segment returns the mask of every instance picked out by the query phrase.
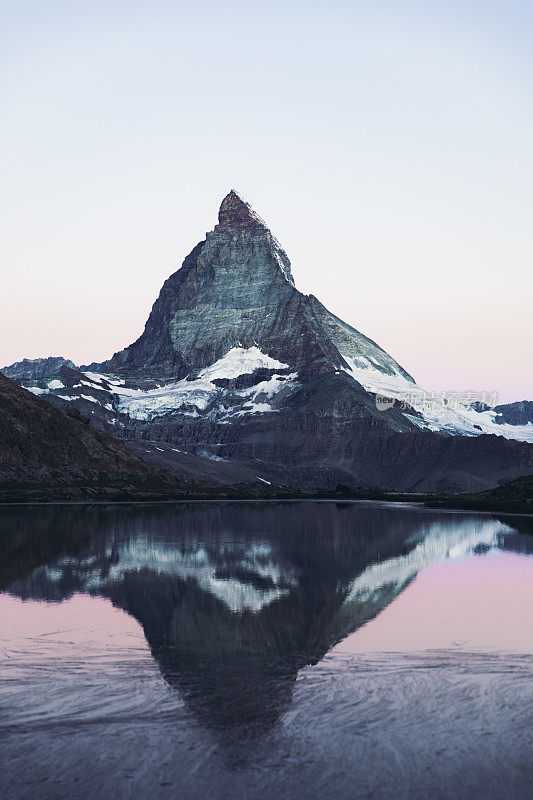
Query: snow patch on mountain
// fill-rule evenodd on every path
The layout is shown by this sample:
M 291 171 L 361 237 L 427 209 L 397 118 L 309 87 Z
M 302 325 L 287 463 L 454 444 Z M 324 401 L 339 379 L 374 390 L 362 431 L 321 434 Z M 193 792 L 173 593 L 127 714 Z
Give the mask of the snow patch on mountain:
M 274 375 L 268 380 L 262 381 L 255 385 L 247 389 L 236 392 L 243 397 L 249 397 L 253 402 L 259 395 L 263 395 L 267 398 L 270 399 L 284 387 L 289 387 L 293 388 L 296 384 L 297 373 L 292 373 L 286 376 Z
M 209 381 L 220 379 L 230 379 L 238 377 L 245 374 L 250 374 L 259 369 L 267 369 L 271 370 L 280 369 L 284 369 L 289 366 L 267 355 L 262 353 L 258 347 L 253 346 L 246 349 L 242 347 L 234 347 L 230 349 L 226 355 L 221 358 L 212 365 L 204 369 L 199 373 L 199 377 L 203 378 Z
M 268 413 L 274 410 L 270 404 L 266 403 L 248 403 L 240 409 L 235 412 L 235 416 L 242 416 L 247 414 L 264 413 Z
M 533 424 L 519 426 L 495 423 L 497 412 L 491 409 L 480 413 L 468 402 L 462 400 L 460 395 L 453 396 L 445 393 L 429 392 L 422 387 L 405 379 L 400 373 L 388 375 L 375 368 L 369 360 L 362 357 L 357 359 L 341 354 L 350 367 L 343 369 L 367 391 L 372 393 L 382 400 L 383 408 L 387 407 L 386 398 L 397 401 L 404 406 L 404 415 L 419 428 L 456 435 L 478 436 L 483 433 L 496 435 L 511 439 L 533 443 Z M 408 412 L 417 411 L 421 416 Z
M 89 371 L 84 371 L 83 373 L 89 380 L 91 383 L 101 384 L 99 385 L 107 384 L 111 386 L 120 386 L 124 384 L 124 380 L 114 377 L 110 377 L 102 374 Z M 87 383 L 84 380 L 83 383 Z
M 118 396 L 118 407 L 120 411 L 137 420 L 147 420 L 155 416 L 166 414 L 189 405 L 198 410 L 205 410 L 208 405 L 219 390 L 216 386 L 208 381 L 201 379 L 190 381 L 184 380 L 155 389 L 146 391 L 139 389 L 114 388 L 113 392 Z M 190 411 L 184 410 L 183 413 L 195 416 L 194 410 Z
M 286 375 L 274 375 L 250 387 L 238 391 L 219 387 L 213 381 L 220 378 L 229 379 L 252 373 L 259 369 L 268 370 L 287 369 L 288 365 L 265 354 L 256 346 L 245 348 L 240 346 L 231 348 L 226 355 L 202 370 L 191 381 L 187 378 L 148 390 L 125 386 L 123 380 L 100 373 L 87 371 L 83 373 L 85 379 L 79 384 L 97 391 L 96 398 L 84 393 L 81 398 L 101 405 L 108 410 L 117 410 L 133 419 L 144 421 L 176 411 L 186 416 L 197 417 L 201 411 L 210 418 L 226 420 L 233 416 L 275 411 L 269 403 L 282 389 L 285 395 L 298 385 L 296 381 L 297 373 Z M 113 397 L 113 405 L 102 400 L 101 391 Z M 79 400 L 81 395 L 71 396 L 57 395 L 65 400 Z M 33 388 L 35 394 L 48 393 L 49 390 Z

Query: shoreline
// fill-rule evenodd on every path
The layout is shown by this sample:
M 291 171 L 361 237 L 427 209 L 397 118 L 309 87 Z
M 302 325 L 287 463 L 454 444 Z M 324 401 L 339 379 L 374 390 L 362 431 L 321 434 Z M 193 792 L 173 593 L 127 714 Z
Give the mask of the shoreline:
M 462 498 L 449 496 L 413 495 L 404 494 L 400 495 L 368 496 L 353 496 L 315 493 L 307 495 L 288 495 L 282 494 L 270 496 L 248 497 L 244 496 L 226 497 L 222 496 L 160 497 L 149 498 L 93 499 L 88 498 L 72 499 L 26 499 L 0 500 L 0 508 L 54 506 L 138 506 L 202 504 L 281 503 L 302 503 L 306 502 L 355 504 L 362 503 L 393 505 L 406 508 L 411 507 L 428 510 L 490 514 L 505 514 L 509 516 L 522 516 L 533 517 L 533 503 L 518 501 L 489 501 L 485 499 Z

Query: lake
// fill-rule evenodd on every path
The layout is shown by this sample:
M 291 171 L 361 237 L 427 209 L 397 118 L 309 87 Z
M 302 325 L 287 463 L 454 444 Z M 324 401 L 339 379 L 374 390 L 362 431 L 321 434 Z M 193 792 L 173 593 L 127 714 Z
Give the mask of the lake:
M 533 797 L 533 529 L 532 518 L 434 511 L 400 504 L 312 502 L 238 503 L 0 507 L 0 798 L 41 798 L 324 798 L 518 800 Z

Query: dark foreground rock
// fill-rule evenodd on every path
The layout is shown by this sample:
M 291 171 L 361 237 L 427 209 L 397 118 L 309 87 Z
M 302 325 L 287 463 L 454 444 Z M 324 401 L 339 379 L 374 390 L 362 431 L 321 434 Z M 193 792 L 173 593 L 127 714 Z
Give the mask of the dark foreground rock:
M 533 514 L 533 475 L 527 475 L 518 479 L 501 485 L 490 490 L 474 494 L 463 494 L 452 497 L 426 498 L 426 504 L 435 507 L 443 507 L 484 511 L 496 511 L 520 514 Z M 525 530 L 529 533 L 533 533 L 533 527 L 530 521 Z
M 21 388 L 0 374 L 0 501 L 25 500 L 95 499 L 123 499 L 131 497 L 165 497 L 179 489 L 175 480 L 168 475 L 147 465 L 123 443 L 91 428 L 87 420 L 74 410 L 67 416 L 55 409 L 50 404 Z

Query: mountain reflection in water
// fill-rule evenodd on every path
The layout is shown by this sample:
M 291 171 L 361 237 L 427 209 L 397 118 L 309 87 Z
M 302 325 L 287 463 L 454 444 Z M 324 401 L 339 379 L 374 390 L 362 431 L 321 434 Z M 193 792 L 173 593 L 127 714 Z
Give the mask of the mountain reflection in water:
M 57 602 L 79 593 L 105 597 L 139 621 L 153 656 L 168 684 L 177 690 L 202 726 L 224 733 L 246 730 L 255 734 L 270 729 L 289 708 L 298 672 L 306 665 L 318 663 L 335 644 L 382 612 L 421 570 L 436 562 L 504 549 L 531 552 L 531 537 L 517 535 L 510 525 L 490 517 L 363 504 L 294 503 L 290 504 L 218 504 L 141 507 L 102 506 L 7 509 L 0 511 L 0 589 L 23 599 Z

